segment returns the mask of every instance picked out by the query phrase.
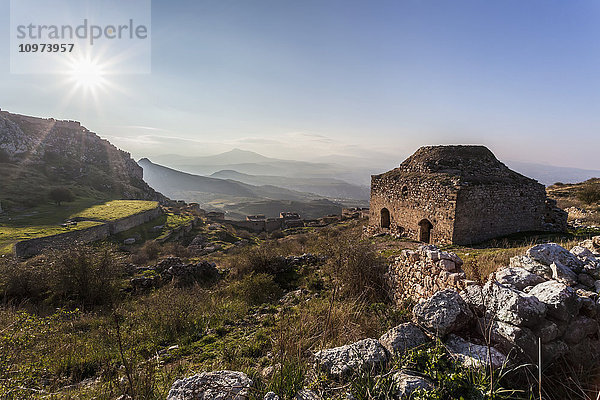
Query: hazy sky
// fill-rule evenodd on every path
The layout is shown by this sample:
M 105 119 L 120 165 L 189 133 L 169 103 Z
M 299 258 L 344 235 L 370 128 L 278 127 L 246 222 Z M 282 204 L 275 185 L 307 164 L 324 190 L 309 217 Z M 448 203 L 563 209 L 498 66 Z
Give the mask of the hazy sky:
M 53 75 L 10 75 L 7 56 L 9 43 L 9 0 L 0 1 L 0 107 L 13 112 L 77 120 L 139 158 L 163 153 L 206 154 L 238 147 L 273 156 L 307 159 L 333 154 L 367 156 L 375 160 L 401 160 L 419 146 L 429 144 L 475 143 L 488 145 L 500 158 L 600 170 L 600 2 L 596 0 L 508 0 L 450 1 L 402 0 L 388 1 L 276 0 L 152 1 L 152 73 L 147 75 L 116 75 L 108 77 L 111 88 L 98 93 L 95 99 Z

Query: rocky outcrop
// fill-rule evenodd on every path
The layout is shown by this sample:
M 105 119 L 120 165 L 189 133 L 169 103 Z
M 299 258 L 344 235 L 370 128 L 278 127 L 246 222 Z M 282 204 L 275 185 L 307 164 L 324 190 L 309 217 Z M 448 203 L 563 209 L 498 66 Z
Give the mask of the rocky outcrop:
M 241 372 L 229 371 L 217 371 L 213 372 L 206 372 L 176 381 L 172 386 L 167 396 L 167 400 L 246 400 L 248 399 L 253 382 L 247 375 Z
M 142 290 L 159 287 L 171 281 L 178 287 L 190 286 L 194 284 L 209 285 L 216 283 L 221 277 L 220 273 L 215 264 L 207 261 L 202 261 L 195 263 L 186 263 L 177 257 L 167 257 L 154 266 L 140 268 L 139 272 L 145 272 L 145 275 L 132 278 L 130 282 L 134 290 Z
M 131 157 L 129 153 L 120 150 L 113 145 L 74 121 L 64 121 L 26 116 L 0 111 L 0 153 L 4 154 L 5 161 L 26 170 L 32 169 L 41 174 L 51 183 L 75 185 L 97 192 L 126 199 L 140 199 L 167 202 L 168 199 L 155 191 L 143 181 L 143 170 Z M 0 195 L 10 202 L 22 205 L 22 200 L 26 198 L 25 193 L 31 194 L 21 180 L 26 179 L 30 174 L 19 173 L 12 177 L 8 177 L 7 188 L 0 191 Z M 21 179 L 20 185 L 12 184 L 10 179 Z M 39 193 L 40 198 L 44 198 L 47 193 Z

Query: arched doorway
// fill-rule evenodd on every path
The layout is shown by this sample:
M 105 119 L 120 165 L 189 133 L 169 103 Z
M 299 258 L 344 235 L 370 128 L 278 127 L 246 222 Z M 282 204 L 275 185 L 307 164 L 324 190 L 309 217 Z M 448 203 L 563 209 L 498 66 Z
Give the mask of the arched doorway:
M 389 229 L 390 227 L 391 222 L 390 217 L 390 213 L 388 209 L 387 208 L 383 208 L 381 211 L 381 228 Z
M 426 243 L 430 243 L 431 239 L 431 231 L 433 228 L 433 226 L 429 220 L 425 219 L 424 219 L 419 222 L 419 241 Z

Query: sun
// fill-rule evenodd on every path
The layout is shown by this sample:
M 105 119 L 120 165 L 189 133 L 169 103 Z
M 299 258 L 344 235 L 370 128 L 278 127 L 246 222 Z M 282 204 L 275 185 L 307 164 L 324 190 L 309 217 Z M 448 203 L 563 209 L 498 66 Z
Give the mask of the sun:
M 82 58 L 73 61 L 69 67 L 68 73 L 67 73 L 70 79 L 77 87 L 87 91 L 95 91 L 106 84 L 105 72 L 101 64 L 90 58 Z

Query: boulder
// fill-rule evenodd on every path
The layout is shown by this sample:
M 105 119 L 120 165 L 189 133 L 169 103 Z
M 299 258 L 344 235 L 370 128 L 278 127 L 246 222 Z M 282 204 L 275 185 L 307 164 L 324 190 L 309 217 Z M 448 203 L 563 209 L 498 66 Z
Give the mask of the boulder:
M 578 316 L 573 319 L 569 325 L 562 339 L 569 344 L 575 344 L 581 342 L 585 338 L 594 335 L 598 333 L 598 323 L 596 320 L 583 316 Z
M 554 281 L 548 281 L 535 286 L 529 293 L 531 295 L 536 297 L 547 306 L 547 315 L 561 321 L 568 321 L 574 316 L 578 314 L 580 303 L 578 302 L 577 295 L 574 289 L 560 282 Z
M 541 338 L 542 343 L 548 343 L 555 340 L 560 336 L 562 332 L 557 324 L 549 320 L 545 320 L 534 330 L 535 336 Z
M 552 271 L 552 278 L 556 280 L 564 283 L 570 286 L 575 286 L 578 282 L 578 277 L 576 273 L 570 268 L 564 265 L 558 261 L 551 263 L 550 267 L 551 267 Z
M 568 267 L 577 272 L 580 272 L 583 266 L 583 262 L 580 260 L 573 254 L 564 248 L 555 243 L 546 243 L 544 244 L 539 244 L 527 250 L 527 256 L 545 265 L 550 265 L 553 263 L 557 262 Z
M 483 316 L 485 312 L 484 298 L 483 296 L 482 287 L 479 285 L 476 284 L 467 286 L 464 290 L 460 292 L 460 295 L 467 304 L 478 316 Z
M 593 255 L 597 257 L 600 256 L 600 236 L 596 236 L 591 239 L 588 239 L 580 243 L 579 244 L 580 247 L 583 247 L 591 251 Z
M 552 279 L 552 271 L 549 265 L 545 265 L 536 261 L 532 258 L 527 256 L 518 256 L 510 258 L 510 267 L 522 268 L 532 273 L 540 276 L 546 279 Z
M 241 372 L 231 371 L 217 371 L 213 372 L 206 372 L 183 379 L 175 381 L 168 394 L 167 400 L 246 400 L 249 396 L 249 389 L 253 385 L 253 381 L 245 374 Z
M 565 355 L 569 354 L 569 349 L 568 345 L 564 342 L 560 340 L 556 340 L 542 345 L 542 361 L 544 365 L 546 365 L 556 359 Z
M 523 356 L 527 359 L 534 360 L 537 356 L 537 339 L 531 330 L 525 327 L 518 327 L 504 322 L 482 318 L 478 324 L 478 328 L 483 336 L 489 338 L 496 348 L 505 354 L 514 354 Z
M 576 246 L 572 248 L 570 252 L 576 256 L 578 258 L 585 263 L 585 262 L 590 261 L 596 261 L 596 258 L 594 254 L 589 248 L 580 246 Z
M 425 335 L 421 329 L 411 322 L 402 324 L 391 329 L 382 335 L 379 341 L 392 355 L 401 356 L 409 350 L 428 342 L 429 338 Z
M 329 376 L 334 379 L 340 380 L 351 377 L 352 375 L 361 371 L 370 371 L 380 369 L 387 361 L 388 355 L 386 349 L 382 346 L 378 340 L 368 338 L 349 345 L 319 351 L 314 356 L 317 366 Z
M 521 267 L 506 267 L 499 270 L 495 273 L 495 277 L 498 282 L 506 286 L 521 290 L 529 286 L 534 286 L 545 281 L 546 279 L 539 275 L 533 273 Z
M 443 337 L 448 334 L 462 329 L 468 326 L 472 321 L 474 316 L 466 302 L 462 298 L 454 289 L 446 289 L 436 293 L 428 299 L 416 305 L 413 309 L 413 319 L 417 324 L 440 337 Z
M 534 296 L 505 286 L 493 281 L 489 281 L 483 288 L 484 301 L 487 315 L 498 320 L 515 325 L 530 327 L 538 325 L 544 318 L 546 313 L 546 305 Z
M 594 278 L 592 278 L 589 274 L 585 273 L 581 273 L 577 275 L 578 282 L 583 285 L 589 288 L 594 288 L 595 282 Z
M 463 366 L 471 368 L 484 368 L 489 369 L 491 363 L 492 369 L 498 369 L 502 367 L 506 361 L 506 356 L 493 347 L 489 347 L 472 343 L 463 339 L 453 334 L 450 334 L 445 344 L 451 355 L 460 362 Z
M 264 397 L 263 400 L 280 400 L 279 396 L 273 392 L 269 391 L 271 392 L 267 392 Z
M 395 373 L 392 378 L 397 391 L 395 397 L 399 399 L 409 399 L 413 393 L 418 390 L 430 390 L 434 388 L 433 382 L 428 378 L 420 376 L 408 371 L 400 371 Z
M 311 390 L 306 389 L 302 389 L 296 394 L 295 399 L 296 400 L 319 400 L 322 398 L 318 394 Z

